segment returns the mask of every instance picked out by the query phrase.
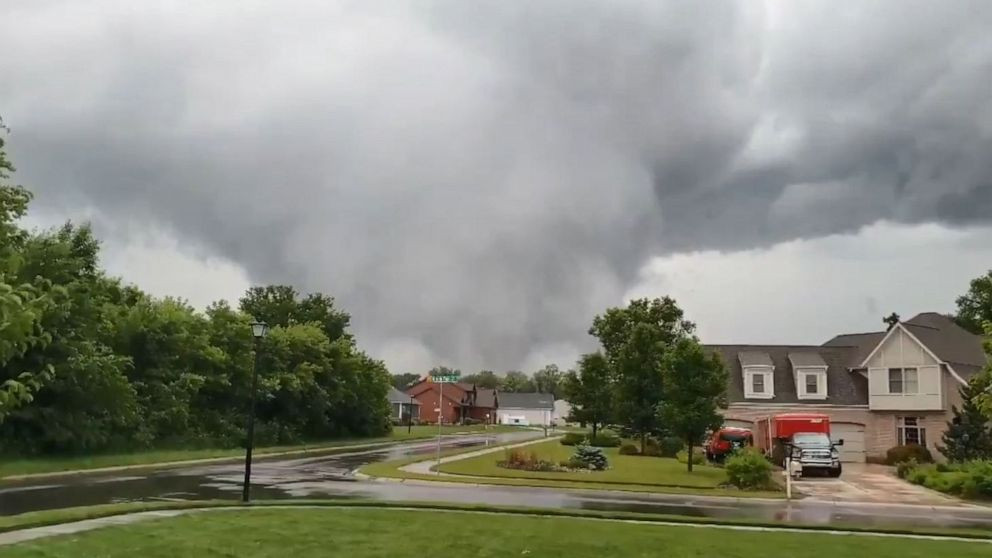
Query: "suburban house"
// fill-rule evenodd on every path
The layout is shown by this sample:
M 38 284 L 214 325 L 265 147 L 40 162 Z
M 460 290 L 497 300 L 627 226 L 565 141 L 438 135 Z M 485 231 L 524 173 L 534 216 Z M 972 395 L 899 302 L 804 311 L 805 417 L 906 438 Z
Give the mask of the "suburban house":
M 406 392 L 407 396 L 413 396 L 420 405 L 420 422 L 437 423 L 440 417 L 443 423 L 450 424 L 460 423 L 466 420 L 472 420 L 484 423 L 495 423 L 498 400 L 496 390 L 476 387 L 475 385 L 466 383 L 436 383 L 427 378 L 408 388 Z
M 838 335 L 822 345 L 707 345 L 721 355 L 730 372 L 728 391 L 729 406 L 724 413 L 726 425 L 751 428 L 757 418 L 785 412 L 810 411 L 828 414 L 831 418 L 831 437 L 846 441 L 840 449 L 844 461 L 864 461 L 869 456 L 883 456 L 888 449 L 898 444 L 922 444 L 938 456 L 937 447 L 951 417 L 951 407 L 961 405 L 958 388 L 984 367 L 986 360 L 980 337 L 967 332 L 945 316 L 935 313 L 923 313 L 903 322 L 897 322 L 887 331 Z
M 498 420 L 500 424 L 516 425 L 547 426 L 552 426 L 554 407 L 554 395 L 544 393 L 502 393 L 499 395 Z
M 391 408 L 391 419 L 405 424 L 408 420 L 419 421 L 420 404 L 416 399 L 405 393 L 391 386 L 387 395 Z

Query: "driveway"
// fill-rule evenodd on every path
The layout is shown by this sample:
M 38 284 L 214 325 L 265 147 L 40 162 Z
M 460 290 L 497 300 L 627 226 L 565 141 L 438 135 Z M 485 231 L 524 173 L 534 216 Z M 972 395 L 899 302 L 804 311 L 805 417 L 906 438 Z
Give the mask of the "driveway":
M 822 477 L 807 477 L 793 484 L 793 488 L 812 500 L 838 502 L 864 502 L 894 504 L 911 504 L 931 506 L 969 506 L 959 500 L 905 481 L 895 476 L 893 468 L 881 465 L 852 463 L 845 463 L 842 477 L 837 479 Z

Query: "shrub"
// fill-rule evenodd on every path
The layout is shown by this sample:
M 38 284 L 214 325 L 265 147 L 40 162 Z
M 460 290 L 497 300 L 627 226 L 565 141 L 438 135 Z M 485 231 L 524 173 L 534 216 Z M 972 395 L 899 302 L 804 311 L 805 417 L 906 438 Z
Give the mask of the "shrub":
M 640 453 L 638 447 L 633 444 L 627 443 L 629 444 L 623 444 L 619 449 L 619 455 L 639 455 Z
M 702 454 L 694 451 L 692 456 L 694 465 L 704 465 L 706 462 L 705 456 Z M 687 463 L 688 455 L 687 450 L 682 450 L 676 453 L 676 459 L 681 463 Z
M 584 445 L 578 445 L 576 449 L 575 453 L 569 461 L 569 465 L 574 468 L 601 471 L 607 469 L 608 465 L 608 461 L 601 448 Z
M 992 461 L 985 460 L 981 461 L 974 461 L 964 464 L 961 468 L 964 479 L 961 486 L 962 495 L 969 498 L 992 498 Z
M 886 453 L 886 463 L 889 465 L 894 465 L 914 458 L 918 463 L 933 463 L 933 456 L 925 446 L 913 444 L 892 447 Z
M 661 439 L 659 443 L 660 455 L 663 457 L 676 457 L 683 448 L 683 441 L 677 437 L 668 436 Z
M 900 462 L 896 464 L 896 473 L 899 478 L 906 479 L 909 472 L 913 470 L 919 466 L 919 463 L 913 458 L 908 459 L 910 460 Z
M 483 423 L 484 422 L 480 419 L 472 418 L 466 418 L 462 421 L 464 425 L 479 425 Z
M 725 468 L 729 483 L 742 489 L 759 489 L 766 488 L 772 485 L 772 467 L 759 450 L 752 448 L 746 448 L 728 457 L 725 464 Z
M 621 444 L 621 439 L 616 435 L 609 433 L 597 433 L 596 437 L 589 437 L 588 444 L 595 447 L 619 447 Z
M 560 444 L 567 446 L 576 446 L 583 443 L 587 437 L 581 433 L 566 433 L 561 439 Z
M 561 471 L 562 468 L 553 462 L 540 459 L 535 451 L 528 453 L 521 449 L 517 448 L 515 449 L 506 450 L 504 460 L 497 463 L 498 466 L 506 468 L 530 471 L 552 472 Z

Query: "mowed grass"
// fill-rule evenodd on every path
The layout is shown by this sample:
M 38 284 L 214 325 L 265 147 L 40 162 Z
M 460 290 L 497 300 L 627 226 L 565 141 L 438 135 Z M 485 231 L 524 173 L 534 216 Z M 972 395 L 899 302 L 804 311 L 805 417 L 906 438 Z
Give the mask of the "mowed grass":
M 0 459 L 0 478 L 11 476 L 86 470 L 113 467 L 152 465 L 207 459 L 236 458 L 244 455 L 244 448 L 208 448 L 204 449 L 175 449 L 151 450 L 123 453 L 110 453 L 86 455 Z M 256 456 L 271 454 L 292 453 L 304 454 L 332 450 L 344 447 L 432 438 L 438 435 L 438 426 L 423 425 L 411 427 L 409 433 L 406 426 L 394 426 L 392 436 L 342 439 L 293 445 L 258 447 L 253 451 Z M 519 427 L 491 426 L 487 429 L 482 425 L 463 426 L 453 425 L 442 427 L 442 435 L 474 433 L 498 433 L 520 431 Z
M 811 558 L 834 558 L 838 556 L 870 556 L 877 558 L 987 557 L 992 549 L 989 543 L 898 539 L 855 535 L 735 531 L 722 528 L 634 524 L 590 519 L 518 516 L 483 513 L 330 508 L 326 509 L 265 509 L 207 512 L 27 542 L 3 548 L 5 558 L 51 558 L 84 556 L 161 558 L 179 556 L 283 557 L 304 558 L 327 556 L 421 558 L 428 547 L 430 554 L 479 557 L 534 556 L 566 556 L 570 558 L 601 558 L 605 556 L 682 558 L 712 556 L 724 558 L 765 558 L 770 554 Z
M 440 470 L 446 473 L 465 475 L 597 483 L 602 484 L 629 484 L 692 488 L 716 488 L 727 481 L 724 469 L 696 464 L 692 473 L 688 472 L 685 464 L 670 458 L 647 457 L 620 455 L 617 448 L 602 448 L 610 463 L 610 470 L 595 472 L 536 472 L 503 468 L 496 464 L 506 458 L 506 450 L 441 465 Z M 566 460 L 574 454 L 575 448 L 561 445 L 558 440 L 521 447 L 520 450 L 528 453 L 533 452 L 541 459 L 558 463 Z

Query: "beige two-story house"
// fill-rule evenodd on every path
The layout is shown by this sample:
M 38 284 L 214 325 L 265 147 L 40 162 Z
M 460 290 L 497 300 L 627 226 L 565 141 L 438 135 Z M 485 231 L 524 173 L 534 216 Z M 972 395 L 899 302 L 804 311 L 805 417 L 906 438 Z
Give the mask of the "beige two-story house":
M 730 405 L 724 414 L 727 425 L 751 428 L 757 418 L 781 413 L 805 411 L 825 413 L 831 416 L 831 437 L 846 440 L 841 452 L 844 461 L 863 461 L 869 456 L 883 456 L 888 448 L 899 444 L 914 443 L 925 445 L 938 457 L 937 447 L 951 417 L 951 405 L 961 406 L 958 388 L 986 365 L 981 338 L 966 331 L 939 313 L 922 313 L 909 320 L 897 323 L 887 331 L 838 335 L 822 345 L 708 345 L 721 355 L 730 372 L 728 391 Z

